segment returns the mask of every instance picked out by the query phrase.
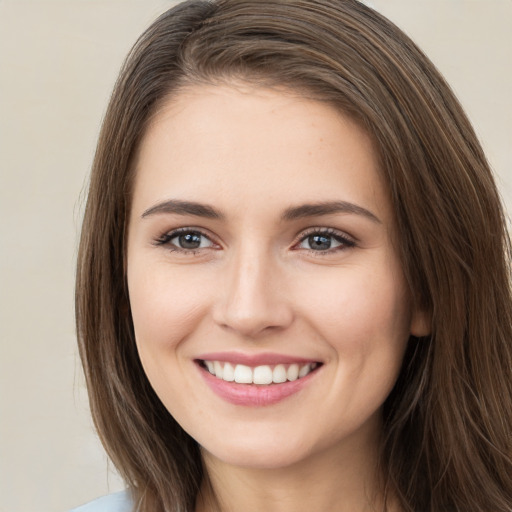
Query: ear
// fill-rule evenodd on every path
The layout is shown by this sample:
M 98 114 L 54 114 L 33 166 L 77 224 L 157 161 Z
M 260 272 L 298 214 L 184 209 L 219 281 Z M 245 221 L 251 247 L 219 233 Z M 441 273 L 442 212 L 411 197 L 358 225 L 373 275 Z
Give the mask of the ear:
M 428 336 L 431 332 L 431 316 L 428 312 L 418 308 L 413 313 L 411 319 L 410 330 L 410 334 L 416 337 L 423 337 Z

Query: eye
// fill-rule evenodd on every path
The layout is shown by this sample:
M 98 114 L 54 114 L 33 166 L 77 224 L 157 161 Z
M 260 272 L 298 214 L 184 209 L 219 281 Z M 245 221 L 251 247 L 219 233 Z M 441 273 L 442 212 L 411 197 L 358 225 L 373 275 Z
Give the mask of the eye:
M 186 228 L 182 228 L 165 234 L 155 241 L 157 245 L 162 245 L 169 246 L 171 250 L 184 252 L 195 251 L 202 249 L 213 247 L 215 245 L 206 235 L 199 231 Z
M 319 253 L 322 252 L 332 252 L 349 248 L 355 246 L 355 242 L 345 235 L 331 229 L 314 229 L 301 236 L 299 244 L 295 247 Z

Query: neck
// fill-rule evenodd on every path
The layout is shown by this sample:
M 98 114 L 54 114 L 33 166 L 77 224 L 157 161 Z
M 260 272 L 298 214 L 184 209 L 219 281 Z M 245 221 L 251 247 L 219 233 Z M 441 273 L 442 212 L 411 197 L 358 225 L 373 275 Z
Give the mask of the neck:
M 362 444 L 353 439 L 341 446 L 316 453 L 308 458 L 284 467 L 272 468 L 258 468 L 234 466 L 221 461 L 208 452 L 203 451 L 203 457 L 207 478 L 203 483 L 197 502 L 196 512 L 258 512 L 262 510 L 269 512 L 310 512 L 315 510 L 343 512 L 398 512 L 396 505 L 389 505 L 385 510 L 382 492 L 382 477 L 377 470 L 379 453 L 378 440 L 371 444 Z

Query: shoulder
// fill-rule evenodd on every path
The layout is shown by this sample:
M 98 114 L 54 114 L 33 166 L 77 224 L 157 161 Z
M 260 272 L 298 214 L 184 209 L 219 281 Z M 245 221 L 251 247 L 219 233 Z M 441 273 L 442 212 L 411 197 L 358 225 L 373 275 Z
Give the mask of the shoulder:
M 133 503 L 127 490 L 117 493 L 111 494 L 97 499 L 71 510 L 70 512 L 133 512 Z

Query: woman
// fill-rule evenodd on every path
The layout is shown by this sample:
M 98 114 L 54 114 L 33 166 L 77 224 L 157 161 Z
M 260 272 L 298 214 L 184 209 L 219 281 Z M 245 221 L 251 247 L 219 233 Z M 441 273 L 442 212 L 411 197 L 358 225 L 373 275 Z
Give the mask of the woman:
M 382 16 L 354 0 L 187 1 L 161 16 L 142 36 L 127 59 L 108 107 L 95 158 L 79 253 L 76 306 L 79 341 L 95 423 L 107 451 L 130 490 L 84 510 L 195 511 L 267 510 L 406 511 L 510 511 L 512 507 L 512 353 L 509 245 L 502 208 L 486 159 L 458 102 L 435 68 L 407 37 Z

